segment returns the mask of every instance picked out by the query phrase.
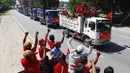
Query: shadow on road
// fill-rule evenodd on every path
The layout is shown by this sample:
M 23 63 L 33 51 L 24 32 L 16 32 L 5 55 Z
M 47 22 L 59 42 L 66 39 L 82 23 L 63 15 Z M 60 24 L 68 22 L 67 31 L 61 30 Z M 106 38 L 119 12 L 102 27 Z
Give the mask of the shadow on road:
M 116 53 L 121 51 L 127 48 L 124 46 L 124 47 L 117 44 L 113 42 L 110 42 L 109 44 L 102 46 L 98 46 L 97 49 L 98 51 L 108 53 Z
M 118 27 L 116 28 L 121 27 L 130 27 L 130 23 L 125 23 L 121 24 L 114 24 L 113 27 Z

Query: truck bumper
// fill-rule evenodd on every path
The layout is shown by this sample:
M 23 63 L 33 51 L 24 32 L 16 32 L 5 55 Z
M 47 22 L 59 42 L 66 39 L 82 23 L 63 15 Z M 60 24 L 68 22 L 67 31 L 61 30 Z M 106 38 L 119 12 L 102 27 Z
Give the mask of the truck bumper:
M 54 23 L 49 22 L 45 23 L 49 26 L 58 26 L 58 22 L 54 22 L 56 23 L 52 22 Z
M 110 41 L 110 39 L 106 40 L 102 40 L 104 41 L 98 40 L 94 40 L 93 39 L 92 44 L 97 46 L 100 45 L 108 44 Z

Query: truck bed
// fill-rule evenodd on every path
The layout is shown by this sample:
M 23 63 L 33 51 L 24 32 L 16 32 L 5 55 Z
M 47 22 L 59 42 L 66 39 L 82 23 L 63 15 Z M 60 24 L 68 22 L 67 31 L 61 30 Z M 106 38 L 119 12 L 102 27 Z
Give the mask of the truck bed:
M 73 18 L 73 19 L 69 17 L 62 15 L 60 15 L 60 26 L 61 26 L 68 29 L 73 31 L 81 33 L 79 32 L 81 32 L 81 28 L 80 30 L 81 26 L 81 18 Z

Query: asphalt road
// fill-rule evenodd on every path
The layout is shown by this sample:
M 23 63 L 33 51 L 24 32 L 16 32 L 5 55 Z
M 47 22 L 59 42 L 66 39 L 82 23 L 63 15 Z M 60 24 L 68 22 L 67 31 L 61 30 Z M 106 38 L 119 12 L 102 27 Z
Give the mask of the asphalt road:
M 112 36 L 111 43 L 107 45 L 101 47 L 97 47 L 96 49 L 94 48 L 92 53 L 89 57 L 89 59 L 95 58 L 97 50 L 98 52 L 99 50 L 102 54 L 97 64 L 101 69 L 101 73 L 103 73 L 105 67 L 110 66 L 114 67 L 115 73 L 121 73 L 128 72 L 126 73 L 130 72 L 130 39 L 129 35 L 130 37 L 130 31 L 129 33 L 130 29 L 128 28 L 112 28 Z M 30 32 L 31 37 L 34 38 L 35 32 L 37 31 L 41 32 L 39 34 L 39 39 L 42 38 L 44 38 L 45 34 L 47 29 L 45 25 L 40 25 L 40 22 L 31 20 L 30 17 L 25 16 L 22 14 L 21 14 L 15 10 L 11 10 L 13 11 L 10 11 L 12 15 L 12 16 L 18 23 L 20 25 L 24 28 L 23 29 L 29 32 Z M 62 31 L 64 30 L 60 29 L 51 29 L 51 30 L 50 34 L 54 34 L 56 39 L 56 41 L 60 41 L 62 37 Z M 64 44 L 63 42 L 62 47 L 61 49 L 64 53 L 68 47 L 67 48 L 67 43 L 68 39 L 66 38 L 65 37 Z M 72 43 L 75 47 L 80 44 L 83 44 L 80 41 L 76 40 L 75 39 Z

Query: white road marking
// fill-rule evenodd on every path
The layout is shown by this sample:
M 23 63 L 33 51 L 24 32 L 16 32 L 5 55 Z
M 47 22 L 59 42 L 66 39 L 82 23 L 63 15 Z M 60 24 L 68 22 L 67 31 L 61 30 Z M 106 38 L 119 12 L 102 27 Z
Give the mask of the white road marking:
M 121 35 L 117 35 L 126 39 L 129 39 L 130 41 L 130 37 L 128 37 Z
M 130 48 L 125 48 L 129 50 L 130 50 Z
M 21 23 L 16 20 L 18 19 L 15 19 L 15 17 L 11 15 L 12 17 L 16 22 L 22 29 L 24 32 L 28 32 L 21 26 L 23 25 L 19 24 Z M 28 34 L 29 38 L 33 41 L 31 42 L 34 42 L 34 39 L 29 35 Z

